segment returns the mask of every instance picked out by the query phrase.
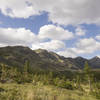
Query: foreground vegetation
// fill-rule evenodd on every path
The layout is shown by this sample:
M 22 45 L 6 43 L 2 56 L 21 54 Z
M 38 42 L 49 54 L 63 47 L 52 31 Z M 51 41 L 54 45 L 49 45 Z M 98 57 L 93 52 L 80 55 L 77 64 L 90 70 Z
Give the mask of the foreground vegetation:
M 84 92 L 80 90 L 71 90 L 60 88 L 54 86 L 46 85 L 45 86 L 39 83 L 36 85 L 30 84 L 32 83 L 28 83 L 26 84 L 0 84 L 0 100 L 98 100 L 95 97 L 95 96 L 90 95 L 85 92 Z
M 82 71 L 63 71 L 59 72 L 51 71 L 46 71 L 38 69 L 32 69 L 28 61 L 26 61 L 26 62 L 22 69 L 18 69 L 17 67 L 13 67 L 2 64 L 1 63 L 0 70 L 0 100 L 100 100 L 100 76 L 99 78 L 100 72 L 98 71 L 92 71 L 88 65 L 87 61 L 85 64 L 84 70 Z

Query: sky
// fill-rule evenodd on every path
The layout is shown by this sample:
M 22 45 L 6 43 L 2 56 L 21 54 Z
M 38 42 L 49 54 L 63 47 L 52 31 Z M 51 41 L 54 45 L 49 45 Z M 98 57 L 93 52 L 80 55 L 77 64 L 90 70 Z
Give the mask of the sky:
M 100 5 L 100 0 L 0 0 L 0 47 L 11 46 L 19 46 L 17 45 L 27 46 L 33 50 L 38 49 L 46 49 L 46 50 L 55 52 L 60 55 L 67 57 L 74 57 L 81 56 L 87 58 L 91 58 L 95 56 L 96 56 L 100 57 L 100 8 L 99 3 Z

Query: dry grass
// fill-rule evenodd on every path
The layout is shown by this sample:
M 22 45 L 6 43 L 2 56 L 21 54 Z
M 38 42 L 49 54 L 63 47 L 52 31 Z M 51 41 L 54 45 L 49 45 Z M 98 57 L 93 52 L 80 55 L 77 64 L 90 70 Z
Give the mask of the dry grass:
M 52 86 L 44 86 L 41 84 L 36 85 L 30 84 L 0 84 L 0 100 L 98 100 L 93 97 L 81 91 L 77 90 L 68 90 L 60 88 L 59 88 Z

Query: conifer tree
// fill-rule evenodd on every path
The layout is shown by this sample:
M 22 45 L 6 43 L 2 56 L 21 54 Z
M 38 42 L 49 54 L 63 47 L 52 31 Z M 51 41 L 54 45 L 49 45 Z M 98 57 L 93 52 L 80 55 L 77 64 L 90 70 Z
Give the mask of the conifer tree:
M 77 75 L 76 80 L 76 85 L 80 90 L 81 88 L 81 79 L 79 75 Z
M 85 78 L 88 82 L 90 90 L 92 90 L 91 86 L 91 82 L 93 78 L 92 79 L 91 69 L 89 65 L 88 66 L 88 62 L 85 62 L 84 69 Z
M 90 66 L 89 66 L 87 61 L 86 60 L 84 67 L 84 73 L 89 76 L 91 71 Z

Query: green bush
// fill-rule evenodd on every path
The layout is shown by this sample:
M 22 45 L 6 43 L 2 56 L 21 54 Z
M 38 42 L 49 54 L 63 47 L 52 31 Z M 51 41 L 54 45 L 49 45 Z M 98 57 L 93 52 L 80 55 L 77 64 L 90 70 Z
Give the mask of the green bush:
M 59 80 L 59 82 L 57 84 L 58 87 L 64 88 L 68 89 L 73 90 L 74 88 L 71 82 L 69 81 Z

